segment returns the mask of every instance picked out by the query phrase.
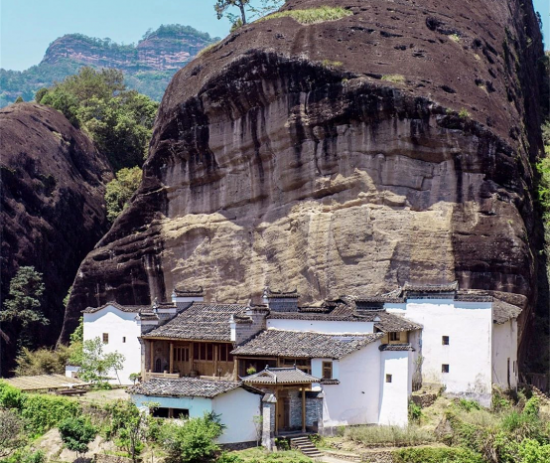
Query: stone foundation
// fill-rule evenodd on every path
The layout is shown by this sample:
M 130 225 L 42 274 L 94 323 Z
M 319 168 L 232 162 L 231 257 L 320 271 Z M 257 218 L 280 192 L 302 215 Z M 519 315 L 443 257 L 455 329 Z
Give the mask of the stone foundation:
M 132 459 L 120 456 L 104 454 L 95 454 L 94 457 L 94 463 L 132 463 Z

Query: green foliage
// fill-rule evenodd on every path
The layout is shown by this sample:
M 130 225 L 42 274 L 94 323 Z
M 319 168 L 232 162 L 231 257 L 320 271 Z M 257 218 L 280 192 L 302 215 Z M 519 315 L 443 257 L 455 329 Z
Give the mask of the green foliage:
M 345 430 L 345 436 L 352 440 L 368 445 L 380 444 L 385 445 L 390 444 L 397 447 L 413 445 L 418 445 L 432 442 L 436 439 L 432 433 L 412 424 L 405 428 L 397 426 L 364 426 L 350 427 Z
M 88 451 L 88 444 L 93 441 L 97 433 L 97 429 L 90 423 L 89 419 L 82 416 L 67 418 L 58 425 L 61 438 L 67 449 L 81 453 Z
M 105 197 L 107 209 L 107 216 L 109 220 L 113 222 L 127 206 L 130 199 L 140 185 L 142 177 L 142 171 L 138 166 L 131 168 L 124 168 L 117 172 L 116 178 L 107 184 L 106 189 Z
M 224 427 L 220 422 L 218 416 L 213 413 L 207 413 L 201 418 L 190 419 L 182 426 L 174 424 L 164 426 L 162 438 L 167 452 L 166 463 L 191 463 L 211 460 L 219 450 L 219 446 L 213 441 L 222 434 Z
M 18 96 L 14 102 L 15 104 L 22 103 L 24 102 L 24 98 L 23 100 L 22 96 Z
M 33 351 L 23 347 L 16 359 L 17 366 L 15 372 L 15 376 L 27 376 L 49 374 L 65 374 L 65 366 L 71 354 L 70 349 L 66 346 L 60 345 L 55 351 L 47 348 L 43 348 Z
M 397 463 L 481 463 L 485 462 L 484 458 L 480 455 L 469 450 L 460 448 L 425 447 L 421 448 L 413 448 L 401 449 L 394 452 L 394 458 Z
M 410 402 L 409 400 L 408 411 L 408 417 L 410 422 L 415 423 L 420 423 L 422 416 L 422 406 L 418 405 L 411 400 Z
M 66 363 L 73 365 L 82 365 L 83 355 L 83 317 L 80 317 L 79 324 L 75 330 L 70 336 L 70 344 L 68 350 L 69 356 Z
M 41 103 L 52 107 L 62 112 L 73 125 L 84 128 L 91 135 L 99 150 L 107 156 L 112 166 L 116 169 L 141 165 L 146 154 L 158 105 L 148 97 L 137 92 L 126 90 L 123 72 L 113 69 L 104 69 L 97 71 L 89 67 L 82 67 L 77 75 L 67 77 L 63 82 L 57 83 L 40 96 Z
M 234 453 L 223 452 L 216 460 L 216 463 L 244 463 L 244 460 Z
M 460 118 L 470 118 L 470 113 L 464 108 L 462 108 L 459 112 L 458 114 Z
M 23 432 L 24 422 L 14 410 L 0 408 L 0 457 L 6 457 L 24 445 L 26 440 Z
M 155 38 L 171 38 L 178 39 L 182 35 L 192 35 L 197 38 L 207 41 L 212 40 L 209 34 L 204 32 L 199 31 L 190 26 L 186 26 L 177 24 L 173 24 L 169 25 L 161 25 L 158 29 L 154 31 L 150 29 L 143 35 L 142 40 L 149 40 Z
M 23 398 L 20 390 L 11 385 L 4 381 L 0 380 L 0 407 L 4 408 L 11 409 L 21 410 L 23 401 Z
M 162 426 L 155 418 L 147 416 L 145 412 L 139 410 L 134 403 L 129 400 L 119 400 L 108 407 L 111 417 L 111 425 L 108 433 L 108 437 L 115 440 L 116 445 L 127 452 L 135 463 L 144 448 L 144 442 L 147 437 L 154 437 L 150 440 L 157 440 Z
M 26 421 L 27 432 L 31 435 L 41 435 L 67 418 L 75 417 L 80 414 L 81 410 L 79 404 L 73 399 L 62 397 L 38 394 L 23 394 L 23 399 L 21 415 Z
M 94 339 L 83 342 L 83 352 L 81 366 L 79 374 L 84 381 L 90 382 L 99 387 L 106 386 L 109 372 L 113 369 L 118 376 L 118 370 L 122 369 L 124 360 L 124 356 L 118 352 L 106 353 L 103 352 L 103 344 L 100 338 L 98 337 Z
M 381 79 L 382 81 L 386 81 L 400 84 L 405 83 L 405 79 L 404 76 L 396 74 L 393 74 L 389 75 L 383 75 Z
M 518 448 L 518 452 L 521 459 L 519 463 L 533 463 L 550 462 L 550 444 L 542 444 L 537 441 L 533 439 L 526 439 L 522 441 Z
M 40 104 L 42 100 L 43 97 L 48 93 L 48 89 L 45 87 L 43 87 L 36 91 L 35 98 L 36 103 Z
M 40 450 L 36 451 L 25 448 L 17 451 L 9 457 L 5 459 L 0 460 L 3 463 L 46 463 L 46 456 L 44 452 Z
M 278 452 L 269 452 L 265 449 L 260 447 L 253 448 L 238 452 L 222 453 L 220 457 L 216 460 L 216 463 L 310 463 L 313 461 L 304 455 L 296 451 L 282 451 L 278 445 Z
M 329 21 L 333 21 L 341 19 L 345 17 L 353 15 L 353 12 L 341 7 L 336 7 L 322 6 L 317 8 L 289 10 L 271 14 L 260 19 L 259 21 L 287 17 L 291 18 L 302 24 L 315 24 Z
M 10 298 L 4 301 L 4 310 L 0 311 L 0 321 L 14 323 L 18 323 L 23 331 L 31 324 L 39 323 L 46 326 L 49 322 L 40 309 L 41 305 L 41 297 L 45 289 L 42 279 L 42 274 L 38 272 L 31 266 L 24 266 L 19 268 L 15 276 L 11 279 L 9 292 Z
M 282 451 L 289 451 L 290 449 L 290 444 L 288 440 L 284 438 L 276 438 L 275 441 L 276 448 Z
M 464 399 L 460 399 L 458 403 L 458 406 L 464 410 L 469 412 L 473 410 L 481 410 L 481 407 L 478 402 L 472 400 Z

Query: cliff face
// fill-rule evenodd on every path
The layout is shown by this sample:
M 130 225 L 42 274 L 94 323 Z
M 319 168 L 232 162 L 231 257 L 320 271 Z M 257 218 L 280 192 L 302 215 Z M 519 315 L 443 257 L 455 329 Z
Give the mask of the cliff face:
M 42 272 L 46 289 L 42 308 L 50 322 L 48 326 L 42 327 L 31 334 L 41 345 L 53 345 L 61 329 L 64 312 L 62 301 L 72 283 L 80 262 L 108 229 L 104 199 L 104 186 L 112 177 L 111 169 L 105 157 L 99 154 L 86 136 L 72 126 L 62 114 L 50 108 L 33 104 L 20 103 L 0 110 L 2 133 L 0 140 L 1 194 L 1 294 L 2 302 L 8 295 L 10 281 L 19 267 L 30 265 Z M 2 360 L 3 372 L 13 366 L 18 334 L 5 322 L 1 328 L 9 333 L 12 342 L 2 346 Z
M 295 288 L 309 301 L 341 294 L 368 294 L 390 290 L 406 281 L 436 283 L 458 280 L 462 289 L 482 289 L 525 306 L 527 316 L 536 299 L 537 252 L 540 244 L 540 222 L 534 208 L 532 163 L 541 144 L 538 128 L 537 60 L 542 53 L 541 37 L 530 2 L 492 0 L 455 2 L 434 0 L 388 2 L 384 0 L 290 0 L 283 10 L 303 9 L 325 5 L 346 7 L 353 14 L 335 21 L 303 25 L 291 18 L 270 19 L 243 27 L 176 74 L 162 101 L 141 188 L 130 206 L 81 266 L 66 317 L 65 337 L 74 325 L 79 309 L 114 299 L 122 303 L 146 303 L 153 298 L 165 299 L 176 283 L 204 286 L 208 298 L 229 301 L 259 300 L 263 286 Z
M 162 71 L 179 69 L 183 66 L 203 48 L 212 41 L 208 35 L 189 28 L 173 26 L 174 30 L 169 33 L 162 29 L 170 26 L 162 26 L 160 30 L 148 34 L 136 45 L 120 45 L 111 42 L 94 39 L 78 34 L 69 34 L 55 40 L 48 48 L 43 59 L 43 63 L 54 64 L 64 60 L 68 60 L 95 67 L 112 67 L 127 71 L 146 71 L 151 70 Z

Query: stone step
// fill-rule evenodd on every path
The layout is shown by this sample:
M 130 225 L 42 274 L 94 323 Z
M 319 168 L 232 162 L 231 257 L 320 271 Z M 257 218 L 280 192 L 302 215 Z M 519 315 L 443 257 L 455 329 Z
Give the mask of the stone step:
M 308 437 L 300 437 L 291 439 L 291 447 L 297 449 L 305 455 L 313 459 L 322 457 L 323 453 L 318 450 L 313 444 Z

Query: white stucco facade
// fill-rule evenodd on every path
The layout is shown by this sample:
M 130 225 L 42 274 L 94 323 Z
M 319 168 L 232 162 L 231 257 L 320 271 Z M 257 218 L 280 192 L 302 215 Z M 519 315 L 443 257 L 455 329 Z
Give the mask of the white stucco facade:
M 493 324 L 491 302 L 464 302 L 447 299 L 409 299 L 406 304 L 393 308 L 389 308 L 388 312 L 398 313 L 423 326 L 421 344 L 423 361 L 422 368 L 423 381 L 429 383 L 440 383 L 445 385 L 447 393 L 469 395 L 484 405 L 490 405 L 492 385 L 492 361 L 493 349 L 492 340 Z M 444 344 L 443 336 L 448 337 L 448 345 Z
M 155 403 L 158 408 L 181 410 L 187 410 L 190 419 L 203 417 L 205 413 L 213 412 L 220 416 L 220 420 L 226 427 L 222 435 L 216 441 L 224 444 L 256 441 L 256 429 L 252 418 L 260 414 L 261 401 L 262 395 L 248 391 L 240 387 L 231 391 L 212 398 L 196 397 L 167 397 L 147 396 L 135 394 L 131 397 L 133 401 L 141 410 L 148 410 L 149 404 Z
M 278 319 L 267 319 L 267 329 L 271 328 L 283 330 L 310 332 L 324 333 L 329 334 L 369 334 L 374 332 L 374 322 L 359 322 L 337 321 L 313 320 Z
M 323 384 L 323 389 L 325 397 L 323 408 L 323 424 L 325 428 L 331 428 L 339 426 L 366 424 L 378 424 L 380 385 L 379 377 L 380 367 L 380 353 L 379 349 L 380 341 L 372 343 L 357 351 L 340 359 L 337 365 L 337 378 L 340 384 Z M 312 374 L 315 374 L 313 367 L 317 367 L 317 362 L 312 362 Z
M 411 385 L 412 373 L 411 375 L 412 357 L 411 352 L 407 351 L 381 351 L 380 368 L 380 400 L 379 419 L 378 424 L 383 425 L 406 426 L 408 422 L 408 404 L 409 398 L 412 392 Z
M 108 337 L 108 342 L 103 344 L 104 353 L 111 353 L 115 351 L 125 356 L 124 365 L 122 370 L 118 371 L 118 379 L 114 371 L 108 372 L 111 377 L 110 382 L 114 384 L 119 384 L 119 379 L 121 384 L 126 385 L 133 384 L 129 378 L 130 374 L 141 372 L 141 346 L 139 340 L 141 333 L 141 329 L 136 319 L 136 313 L 130 312 L 125 312 L 112 305 L 107 306 L 93 313 L 84 313 L 84 323 L 83 338 L 85 341 L 94 339 L 98 337 L 103 341 L 105 333 Z
M 517 319 L 512 319 L 502 324 L 493 324 L 493 331 L 492 360 L 492 382 L 504 390 L 517 388 L 518 379 L 517 356 L 517 344 L 518 340 Z

